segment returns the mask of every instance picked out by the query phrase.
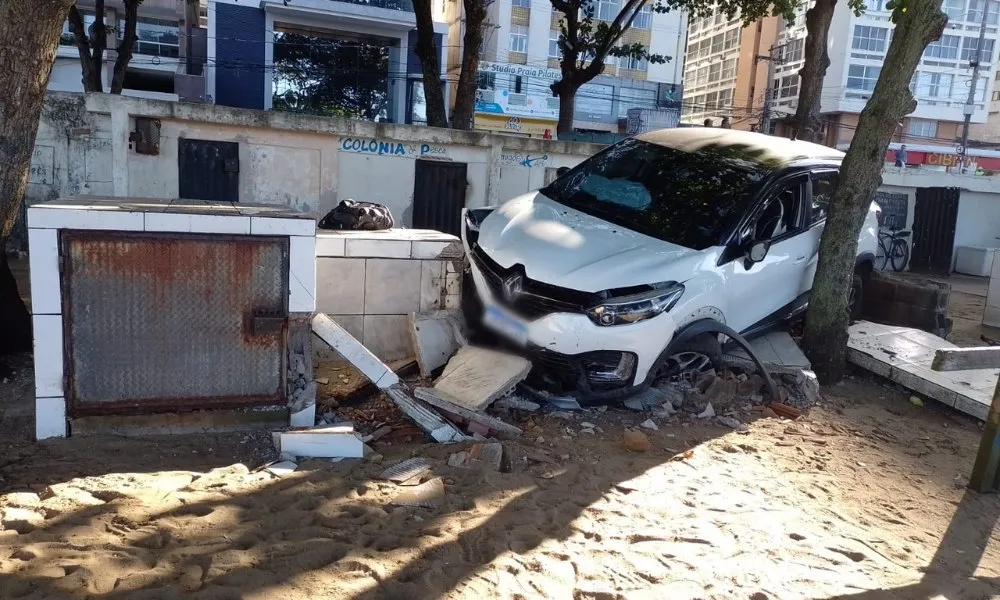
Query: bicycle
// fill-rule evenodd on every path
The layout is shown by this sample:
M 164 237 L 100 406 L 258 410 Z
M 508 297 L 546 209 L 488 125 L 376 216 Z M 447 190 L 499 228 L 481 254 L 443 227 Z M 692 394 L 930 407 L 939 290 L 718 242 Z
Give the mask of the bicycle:
M 884 229 L 880 227 L 878 234 L 878 247 L 876 257 L 876 267 L 883 272 L 889 265 L 895 273 L 902 271 L 908 263 L 910 250 L 907 238 L 911 235 L 910 231 L 904 230 Z

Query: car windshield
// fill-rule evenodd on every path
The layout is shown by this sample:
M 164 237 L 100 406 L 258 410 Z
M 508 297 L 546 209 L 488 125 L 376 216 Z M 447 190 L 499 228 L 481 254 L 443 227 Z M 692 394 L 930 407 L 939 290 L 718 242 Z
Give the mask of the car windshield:
M 718 245 L 722 236 L 733 226 L 750 204 L 754 191 L 768 173 L 742 146 L 714 146 L 688 152 L 630 138 L 588 159 L 541 191 L 548 198 L 585 213 L 667 242 L 698 250 Z

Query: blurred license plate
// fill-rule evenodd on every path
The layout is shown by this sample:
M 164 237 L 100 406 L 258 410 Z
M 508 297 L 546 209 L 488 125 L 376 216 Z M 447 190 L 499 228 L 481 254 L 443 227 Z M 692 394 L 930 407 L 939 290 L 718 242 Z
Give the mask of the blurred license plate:
M 496 307 L 492 306 L 486 308 L 484 318 L 484 324 L 520 344 L 527 345 L 528 334 L 526 326 L 503 312 Z

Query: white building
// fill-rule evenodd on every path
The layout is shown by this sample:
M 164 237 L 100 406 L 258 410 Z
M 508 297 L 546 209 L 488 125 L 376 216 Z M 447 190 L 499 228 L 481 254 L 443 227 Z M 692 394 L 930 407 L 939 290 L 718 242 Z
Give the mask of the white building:
M 982 0 L 945 0 L 942 9 L 950 19 L 941 38 L 927 47 L 914 75 L 911 88 L 918 102 L 916 110 L 904 120 L 893 141 L 897 143 L 919 144 L 944 154 L 954 154 L 956 141 L 960 137 L 972 76 L 971 60 L 975 59 L 984 5 L 988 5 L 986 39 L 980 55 L 982 61 L 971 120 L 975 124 L 986 123 L 988 114 L 987 99 L 993 97 L 999 4 Z M 826 122 L 826 144 L 843 149 L 848 146 L 857 126 L 859 115 L 875 86 L 890 42 L 893 28 L 884 0 L 873 0 L 862 16 L 855 16 L 846 3 L 838 3 L 830 29 L 829 44 L 830 64 L 824 82 L 821 105 Z M 784 52 L 785 61 L 775 66 L 773 82 L 777 116 L 793 114 L 797 103 L 799 78 L 797 74 L 803 63 L 802 45 L 806 36 L 805 13 L 807 6 L 803 6 L 794 24 L 783 28 L 778 35 L 779 56 Z
M 476 128 L 496 130 L 539 136 L 555 133 L 558 116 L 558 98 L 554 97 L 549 86 L 560 78 L 558 45 L 560 13 L 555 11 L 548 0 L 500 0 L 491 4 L 481 66 L 476 111 Z M 577 130 L 618 132 L 629 108 L 655 108 L 679 105 L 682 95 L 681 85 L 687 22 L 686 15 L 680 12 L 656 13 L 646 7 L 623 37 L 622 43 L 642 43 L 654 54 L 670 57 L 669 62 L 651 65 L 645 60 L 609 59 L 603 74 L 583 86 L 577 94 L 574 126 Z M 449 78 L 456 82 L 460 69 L 461 26 L 455 26 L 449 34 Z M 596 3 L 596 20 L 612 21 L 622 7 L 619 0 L 602 0 Z

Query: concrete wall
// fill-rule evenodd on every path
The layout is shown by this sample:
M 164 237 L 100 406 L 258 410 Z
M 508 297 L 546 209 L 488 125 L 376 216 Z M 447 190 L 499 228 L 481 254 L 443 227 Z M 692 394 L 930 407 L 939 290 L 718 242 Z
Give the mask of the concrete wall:
M 181 138 L 239 142 L 239 202 L 291 207 L 318 218 L 334 207 L 339 200 L 349 198 L 383 203 L 390 207 L 397 224 L 408 228 L 412 223 L 413 182 L 416 158 L 467 163 L 468 183 L 465 205 L 472 207 L 498 203 L 527 190 L 541 187 L 555 168 L 574 165 L 602 149 L 600 145 L 540 140 L 475 131 L 468 132 L 239 109 L 201 104 L 156 101 L 99 94 L 50 94 L 40 123 L 27 194 L 28 204 L 68 195 L 104 195 L 175 199 L 179 194 L 178 143 Z M 137 154 L 128 139 L 136 117 L 158 118 L 161 126 L 159 155 Z
M 1000 195 L 980 192 L 962 191 L 959 203 L 959 211 L 955 234 L 955 246 L 967 246 L 993 248 L 1000 248 L 1000 201 Z

